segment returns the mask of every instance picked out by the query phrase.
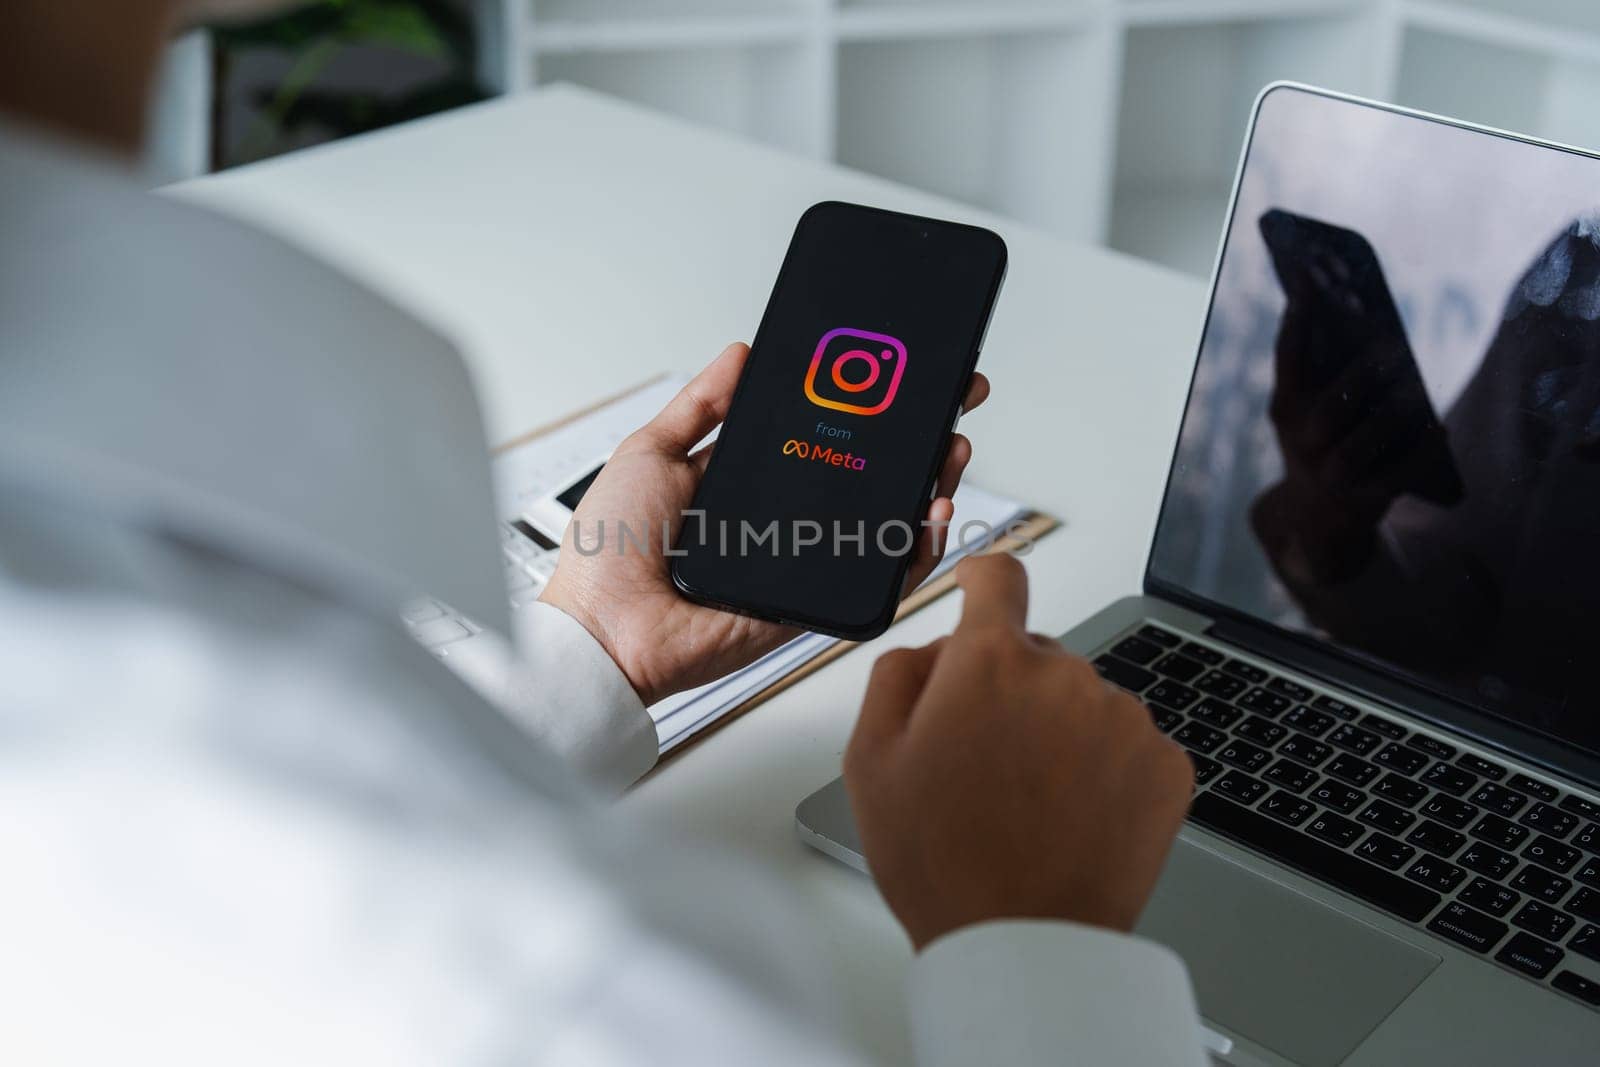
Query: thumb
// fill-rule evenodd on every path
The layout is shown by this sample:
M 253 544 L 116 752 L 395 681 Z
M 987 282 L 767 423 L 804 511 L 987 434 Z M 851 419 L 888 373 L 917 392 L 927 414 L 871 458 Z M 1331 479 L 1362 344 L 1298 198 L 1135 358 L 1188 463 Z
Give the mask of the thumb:
M 723 421 L 726 416 L 749 353 L 749 347 L 741 342 L 729 346 L 680 390 L 654 418 L 637 432 L 637 437 L 658 450 L 684 455 Z

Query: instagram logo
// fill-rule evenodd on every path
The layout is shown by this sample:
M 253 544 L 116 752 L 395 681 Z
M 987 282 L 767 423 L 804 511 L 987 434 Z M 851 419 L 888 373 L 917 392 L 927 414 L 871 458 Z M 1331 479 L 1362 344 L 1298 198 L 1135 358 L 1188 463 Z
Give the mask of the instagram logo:
M 875 415 L 887 409 L 894 400 L 905 368 L 907 350 L 901 341 L 888 335 L 864 330 L 837 328 L 824 333 L 816 348 L 805 380 L 806 397 L 813 403 L 825 408 L 858 415 Z M 818 375 L 825 361 L 829 365 L 826 374 Z

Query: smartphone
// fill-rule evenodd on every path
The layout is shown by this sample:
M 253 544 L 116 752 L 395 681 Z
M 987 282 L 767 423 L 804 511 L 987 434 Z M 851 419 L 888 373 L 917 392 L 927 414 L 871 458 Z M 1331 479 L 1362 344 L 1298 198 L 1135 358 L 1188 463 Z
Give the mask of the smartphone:
M 1389 410 L 1420 413 L 1417 425 L 1394 428 L 1419 459 L 1408 492 L 1445 507 L 1460 502 L 1465 490 L 1444 429 L 1430 400 L 1376 252 L 1359 232 L 1276 208 L 1265 212 L 1257 222 L 1286 298 L 1310 315 L 1315 327 L 1300 352 L 1302 387 L 1315 392 L 1331 386 L 1354 360 L 1366 361 L 1373 380 L 1381 384 Z
M 810 207 L 798 222 L 718 439 L 673 551 L 672 578 L 683 595 L 708 605 L 859 641 L 880 634 L 892 621 L 912 554 L 1004 276 L 1008 254 L 1002 238 L 987 229 L 838 202 Z

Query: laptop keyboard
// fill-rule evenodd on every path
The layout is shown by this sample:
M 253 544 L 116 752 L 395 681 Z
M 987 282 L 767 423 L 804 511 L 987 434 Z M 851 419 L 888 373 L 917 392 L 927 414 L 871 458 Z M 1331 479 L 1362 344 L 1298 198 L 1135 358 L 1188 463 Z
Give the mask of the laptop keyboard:
M 519 522 L 501 522 L 499 531 L 509 599 L 513 610 L 537 599 L 559 562 L 559 546 L 529 525 Z M 413 638 L 442 658 L 449 654 L 446 646 L 477 633 L 482 627 L 437 600 L 422 598 L 406 606 L 401 616 Z
M 1600 1009 L 1600 919 L 1600 805 L 1386 717 L 1159 626 L 1142 623 L 1122 635 L 1093 661 L 1103 678 L 1143 699 L 1159 727 L 1186 748 L 1197 772 L 1189 820 L 1582 1003 Z

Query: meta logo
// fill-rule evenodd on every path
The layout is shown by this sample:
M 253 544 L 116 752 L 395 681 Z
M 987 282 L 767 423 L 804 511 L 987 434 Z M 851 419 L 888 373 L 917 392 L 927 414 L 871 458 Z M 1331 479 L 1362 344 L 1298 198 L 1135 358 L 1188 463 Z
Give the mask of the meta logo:
M 866 458 L 847 452 L 841 452 L 832 446 L 796 440 L 791 438 L 782 445 L 782 454 L 832 467 L 862 472 L 866 466 Z
M 900 340 L 884 334 L 864 330 L 837 328 L 824 333 L 816 348 L 804 383 L 807 399 L 818 406 L 855 415 L 875 415 L 887 409 L 895 398 L 906 365 L 906 348 Z M 828 368 L 825 374 L 819 374 L 825 362 Z

